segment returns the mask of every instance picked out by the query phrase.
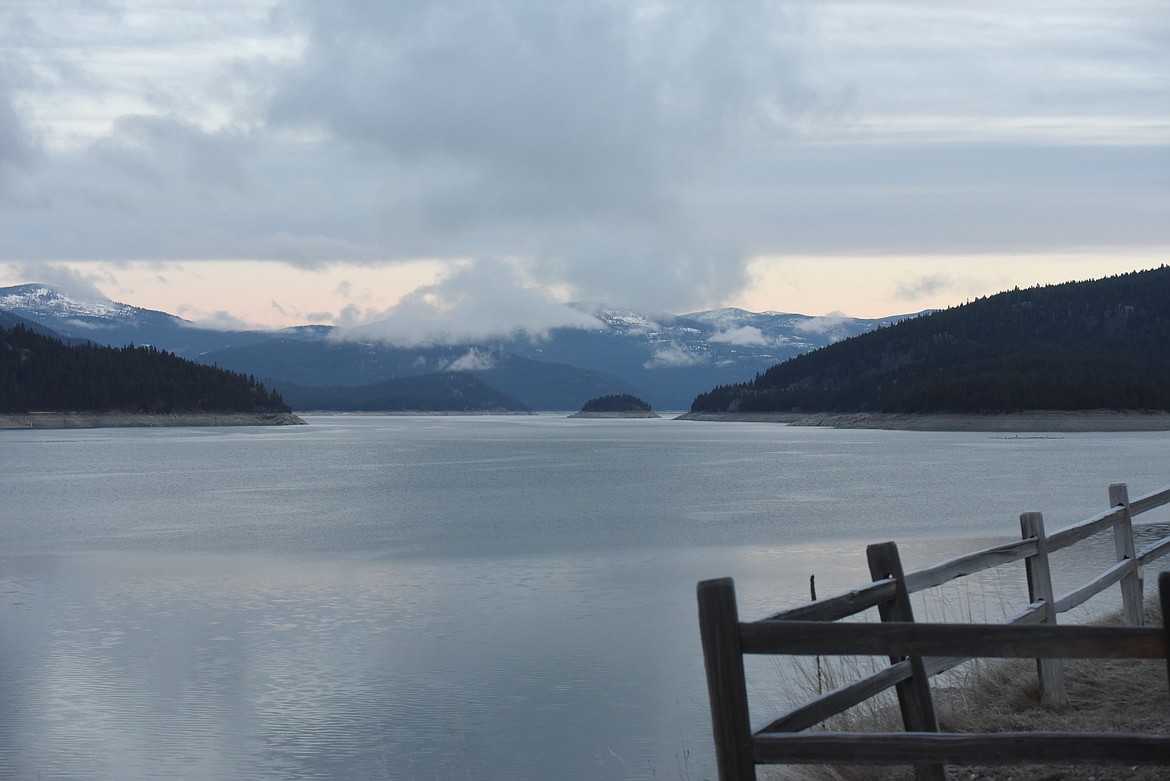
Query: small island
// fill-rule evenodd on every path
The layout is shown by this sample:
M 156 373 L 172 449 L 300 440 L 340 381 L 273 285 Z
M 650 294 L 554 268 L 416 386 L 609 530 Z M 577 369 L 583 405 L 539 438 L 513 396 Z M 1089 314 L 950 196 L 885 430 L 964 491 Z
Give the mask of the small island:
M 657 414 L 653 412 L 650 405 L 641 399 L 630 394 L 616 394 L 603 396 L 589 400 L 582 407 L 580 411 L 569 416 L 573 418 L 659 418 Z

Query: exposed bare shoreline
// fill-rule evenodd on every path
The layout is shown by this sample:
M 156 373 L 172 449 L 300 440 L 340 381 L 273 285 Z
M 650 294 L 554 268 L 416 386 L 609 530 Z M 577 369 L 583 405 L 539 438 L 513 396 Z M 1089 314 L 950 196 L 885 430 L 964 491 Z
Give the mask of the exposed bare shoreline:
M 568 415 L 569 418 L 586 418 L 607 419 L 630 418 L 658 418 L 661 416 L 651 411 L 648 410 L 644 411 L 608 412 L 589 412 L 581 411 Z
M 0 429 L 68 429 L 130 427 L 242 426 L 263 426 L 304 425 L 305 421 L 292 413 L 180 413 L 158 414 L 109 412 L 35 412 L 24 414 L 0 414 Z
M 1170 431 L 1170 412 L 1094 410 L 1090 411 L 1007 413 L 988 415 L 858 413 L 684 413 L 673 420 L 752 422 L 770 422 L 798 426 L 919 431 L 959 431 L 992 433 Z M 292 413 L 176 413 L 168 414 L 35 412 L 23 414 L 0 414 L 0 429 L 68 429 L 122 427 L 258 426 L 304 425 L 305 421 Z M 571 417 L 628 417 L 624 414 L 598 414 L 582 415 L 578 412 Z
M 687 413 L 677 418 L 682 420 L 772 422 L 798 426 L 814 426 L 838 428 L 921 431 L 1012 432 L 1109 432 L 1170 430 L 1170 413 L 1153 411 L 1090 410 L 1086 411 L 1061 411 L 1017 412 L 985 415 L 947 414 L 839 413 Z

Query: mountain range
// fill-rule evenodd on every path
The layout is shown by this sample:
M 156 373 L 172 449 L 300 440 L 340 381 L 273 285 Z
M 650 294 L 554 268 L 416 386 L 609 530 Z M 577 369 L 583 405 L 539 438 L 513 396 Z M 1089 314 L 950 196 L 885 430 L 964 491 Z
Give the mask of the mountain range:
M 276 391 L 295 409 L 418 409 L 428 393 L 444 392 L 453 398 L 480 397 L 473 409 L 578 410 L 586 400 L 609 394 L 635 394 L 660 410 L 686 410 L 697 395 L 719 385 L 744 381 L 789 358 L 900 321 L 907 316 L 864 319 L 722 309 L 679 315 L 653 315 L 595 305 L 574 305 L 595 320 L 590 328 L 556 328 L 540 334 L 519 333 L 508 338 L 429 346 L 403 346 L 373 339 L 365 331 L 310 325 L 278 330 L 211 330 L 173 315 L 100 298 L 80 298 L 43 283 L 0 288 L 0 318 L 18 318 L 70 340 L 86 340 L 105 345 L 149 345 L 190 359 L 254 376 Z M 440 381 L 443 374 L 460 374 L 458 382 Z

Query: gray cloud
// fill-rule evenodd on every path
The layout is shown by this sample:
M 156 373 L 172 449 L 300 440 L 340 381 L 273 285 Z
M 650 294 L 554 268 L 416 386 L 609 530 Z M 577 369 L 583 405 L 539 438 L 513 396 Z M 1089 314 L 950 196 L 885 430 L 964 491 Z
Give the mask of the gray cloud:
M 696 365 L 704 362 L 705 358 L 700 354 L 692 352 L 675 343 L 671 342 L 656 348 L 650 359 L 644 363 L 644 367 L 649 369 L 662 368 L 678 368 Z
M 101 302 L 107 297 L 96 287 L 95 281 L 110 281 L 54 264 L 34 262 L 18 263 L 18 271 L 27 279 L 59 288 L 72 298 L 84 302 Z
M 1168 125 L 1170 58 L 1147 45 L 1150 27 L 1166 29 L 1167 12 L 1148 2 L 1133 3 L 1128 21 L 1103 27 L 1099 9 L 1045 4 L 1027 24 L 1006 4 L 963 5 L 944 13 L 917 1 L 884 6 L 689 3 L 684 10 L 634 4 L 445 3 L 383 7 L 357 3 L 287 3 L 285 18 L 309 36 L 305 56 L 281 76 L 270 116 L 276 125 L 313 130 L 350 146 L 399 182 L 379 216 L 388 245 L 441 255 L 525 255 L 539 280 L 569 282 L 580 297 L 675 310 L 715 302 L 743 285 L 745 259 L 767 253 L 986 252 L 1125 245 L 1164 246 L 1165 177 L 1170 148 L 1136 120 L 1153 115 Z
M 0 196 L 7 187 L 15 168 L 28 168 L 36 156 L 38 146 L 34 137 L 25 124 L 15 107 L 10 84 L 12 71 L 17 70 L 18 64 L 13 55 L 0 52 Z
M 767 339 L 759 328 L 751 326 L 741 326 L 719 332 L 709 337 L 707 341 L 715 343 L 724 343 L 736 345 L 767 345 Z
M 897 298 L 912 302 L 934 294 L 941 290 L 949 289 L 955 285 L 955 281 L 948 275 L 942 274 L 931 274 L 908 280 L 898 285 L 895 294 Z
M 769 19 L 764 6 L 746 3 L 734 12 L 714 3 L 693 3 L 680 10 L 576 1 L 552 4 L 511 0 L 498 3 L 454 2 L 397 4 L 300 2 L 285 6 L 310 36 L 306 56 L 284 75 L 270 111 L 275 122 L 323 129 L 335 137 L 389 154 L 405 167 L 432 167 L 448 177 L 450 201 L 433 203 L 434 219 L 460 224 L 495 219 L 500 213 L 533 220 L 588 217 L 637 221 L 658 216 L 674 207 L 674 197 L 663 185 L 685 180 L 746 121 L 765 123 L 764 101 L 791 80 L 782 49 L 758 63 Z
M 422 258 L 466 263 L 464 270 L 391 312 L 393 334 L 416 316 L 432 338 L 469 328 L 473 315 L 500 332 L 531 316 L 535 331 L 566 320 L 548 291 L 647 310 L 682 311 L 721 303 L 747 284 L 746 263 L 755 255 L 947 254 L 1170 246 L 1170 143 L 1169 6 L 1156 0 L 1120 0 L 1117 4 L 1038 2 L 1025 14 L 1006 0 L 961 3 L 693 2 L 685 4 L 444 0 L 401 2 L 240 0 L 169 6 L 167 12 L 127 3 L 27 4 L 17 12 L 0 10 L 0 259 L 272 259 L 315 268 L 335 261 L 388 264 Z M 509 273 L 462 288 L 478 269 L 500 269 Z M 353 305 L 338 316 L 358 323 L 367 313 Z M 134 10 L 136 27 L 124 24 L 123 9 Z M 904 296 L 927 292 L 907 281 Z
M 839 312 L 835 312 L 824 316 L 814 317 L 793 324 L 793 330 L 797 333 L 804 333 L 820 335 L 837 335 L 834 340 L 841 338 L 845 335 L 841 330 L 842 325 L 851 318 Z
M 194 312 L 184 307 L 179 307 L 178 315 L 189 319 L 194 327 L 215 330 L 245 330 L 259 328 L 256 324 L 241 319 L 224 310 L 218 310 L 209 314 L 200 312 Z
M 626 4 L 505 2 L 488 4 L 455 2 L 405 5 L 289 3 L 284 18 L 308 34 L 306 56 L 282 74 L 269 115 L 274 125 L 323 133 L 378 161 L 399 183 L 380 216 L 392 241 L 439 254 L 528 256 L 537 278 L 571 283 L 582 297 L 641 304 L 660 301 L 675 308 L 711 302 L 742 286 L 743 245 L 734 235 L 694 229 L 703 221 L 688 202 L 687 191 L 701 191 L 703 179 L 746 134 L 784 132 L 786 123 L 817 108 L 817 95 L 801 85 L 790 52 L 768 42 L 775 29 L 791 23 L 773 4 L 689 4 L 683 9 Z
M 602 324 L 597 319 L 551 299 L 543 290 L 527 283 L 521 270 L 512 264 L 497 260 L 482 260 L 459 268 L 442 281 L 416 290 L 374 321 L 340 334 L 341 339 L 378 339 L 401 345 L 454 344 L 526 333 L 530 338 L 539 339 L 554 327 L 600 328 Z
M 158 190 L 175 189 L 240 190 L 244 185 L 243 156 L 249 141 L 244 137 L 232 132 L 209 133 L 192 124 L 171 116 L 127 115 L 118 119 L 110 135 L 100 139 L 91 147 L 90 154 L 96 161 Z

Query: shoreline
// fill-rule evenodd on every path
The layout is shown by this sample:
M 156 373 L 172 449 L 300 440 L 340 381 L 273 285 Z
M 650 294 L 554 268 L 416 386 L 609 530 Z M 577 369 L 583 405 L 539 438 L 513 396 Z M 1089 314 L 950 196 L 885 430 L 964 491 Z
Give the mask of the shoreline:
M 1083 411 L 1042 411 L 987 414 L 925 413 L 685 413 L 675 420 L 742 422 L 768 422 L 799 426 L 837 428 L 917 431 L 1010 433 L 1031 432 L 1055 433 L 1091 432 L 1170 431 L 1170 413 L 1150 411 L 1087 410 Z
M 1086 411 L 1050 411 L 989 414 L 917 413 L 682 413 L 671 420 L 731 422 L 762 422 L 807 427 L 935 432 L 1039 433 L 1135 432 L 1170 431 L 1170 412 L 1090 410 Z M 0 414 L 0 430 L 147 427 L 265 426 L 306 425 L 306 421 L 294 413 L 173 413 L 163 414 L 108 412 L 34 412 Z M 578 413 L 568 414 L 570 418 L 641 418 L 660 417 L 656 414 Z M 449 415 L 461 413 L 400 413 L 379 414 L 421 415 Z M 310 414 L 326 415 L 339 413 L 318 411 Z M 492 413 L 462 413 L 475 415 Z
M 148 427 L 261 426 L 307 425 L 305 421 L 293 413 L 272 413 L 194 412 L 161 414 L 112 412 L 34 412 L 15 414 L 0 414 L 0 430 L 39 429 L 72 429 Z
M 568 418 L 589 419 L 642 419 L 661 418 L 658 414 L 651 411 L 604 412 L 592 412 L 581 411 L 567 415 Z

